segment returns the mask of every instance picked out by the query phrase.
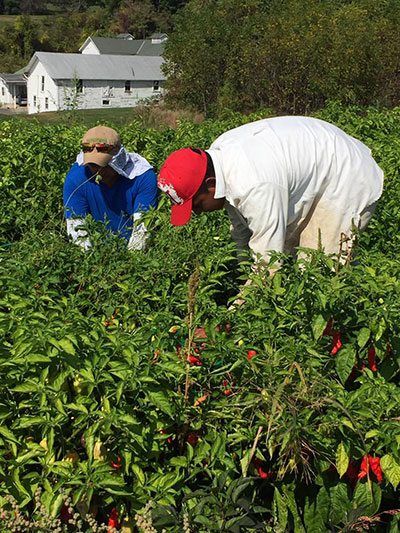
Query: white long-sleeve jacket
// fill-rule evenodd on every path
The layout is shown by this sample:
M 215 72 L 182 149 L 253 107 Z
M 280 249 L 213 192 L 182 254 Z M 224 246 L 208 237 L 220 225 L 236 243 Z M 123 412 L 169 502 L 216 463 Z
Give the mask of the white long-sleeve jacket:
M 375 162 L 368 147 L 335 126 L 315 118 L 287 116 L 261 120 L 231 130 L 219 136 L 207 151 L 213 160 L 216 176 L 216 187 L 215 198 L 225 198 L 227 210 L 233 226 L 231 235 L 240 248 L 250 247 L 253 252 L 267 259 L 270 251 L 284 251 L 286 240 L 306 219 L 315 202 L 322 199 L 325 205 L 331 207 L 331 214 L 326 212 L 327 220 L 321 220 L 322 225 L 329 224 L 329 215 L 357 224 L 363 210 L 378 200 L 381 195 L 383 186 L 383 172 Z

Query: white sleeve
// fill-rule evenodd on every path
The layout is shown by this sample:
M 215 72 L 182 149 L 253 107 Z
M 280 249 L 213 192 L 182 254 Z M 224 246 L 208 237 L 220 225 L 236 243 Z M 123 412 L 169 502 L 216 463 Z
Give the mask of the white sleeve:
M 148 236 L 148 232 L 147 231 L 144 223 L 142 223 L 135 225 L 132 231 L 127 247 L 128 250 L 144 250 Z M 142 213 L 134 213 L 133 219 L 136 223 L 140 218 Z
M 72 240 L 77 244 L 86 250 L 92 247 L 90 240 L 87 235 L 87 231 L 82 228 L 78 229 L 79 226 L 83 226 L 85 222 L 83 218 L 75 218 L 73 219 L 67 219 L 67 234 L 72 237 Z
M 251 231 L 251 236 L 249 240 L 249 246 L 254 254 L 260 254 L 263 259 L 269 261 L 269 252 L 274 251 L 283 252 L 285 243 L 288 214 L 288 205 L 289 197 L 287 189 L 276 184 L 270 183 L 266 183 L 253 188 L 248 192 L 240 203 L 239 207 L 240 213 L 244 216 Z

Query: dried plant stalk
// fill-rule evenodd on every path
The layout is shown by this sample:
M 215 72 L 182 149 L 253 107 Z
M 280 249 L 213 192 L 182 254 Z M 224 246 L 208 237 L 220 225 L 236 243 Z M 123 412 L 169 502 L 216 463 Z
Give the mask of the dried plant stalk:
M 187 307 L 188 311 L 186 320 L 188 328 L 188 339 L 187 346 L 186 365 L 185 388 L 184 397 L 186 402 L 188 401 L 189 391 L 189 377 L 190 365 L 189 361 L 190 359 L 193 340 L 193 320 L 195 312 L 195 306 L 200 279 L 200 266 L 199 259 L 196 257 L 196 267 L 189 279 L 187 295 Z

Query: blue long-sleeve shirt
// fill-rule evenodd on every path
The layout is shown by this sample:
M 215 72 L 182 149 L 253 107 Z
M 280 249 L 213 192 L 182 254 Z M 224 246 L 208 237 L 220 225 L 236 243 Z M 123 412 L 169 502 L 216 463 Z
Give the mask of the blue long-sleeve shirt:
M 90 179 L 92 174 L 88 166 L 75 163 L 67 174 L 63 190 L 65 219 L 82 218 L 89 214 L 96 220 L 104 223 L 109 230 L 121 237 L 129 240 L 133 228 L 134 214 L 146 211 L 151 207 L 157 207 L 157 182 L 154 170 L 150 169 L 133 179 L 129 179 L 121 175 L 111 188 L 101 182 L 97 184 L 94 178 Z

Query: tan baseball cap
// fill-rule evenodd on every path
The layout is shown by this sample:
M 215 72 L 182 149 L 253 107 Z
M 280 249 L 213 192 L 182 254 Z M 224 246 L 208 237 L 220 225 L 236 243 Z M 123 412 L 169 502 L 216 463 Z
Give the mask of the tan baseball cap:
M 119 134 L 114 129 L 104 126 L 97 126 L 88 130 L 84 135 L 82 139 L 82 148 L 84 159 L 84 164 L 93 163 L 103 167 L 107 166 L 111 159 L 119 150 L 121 146 L 121 140 Z

